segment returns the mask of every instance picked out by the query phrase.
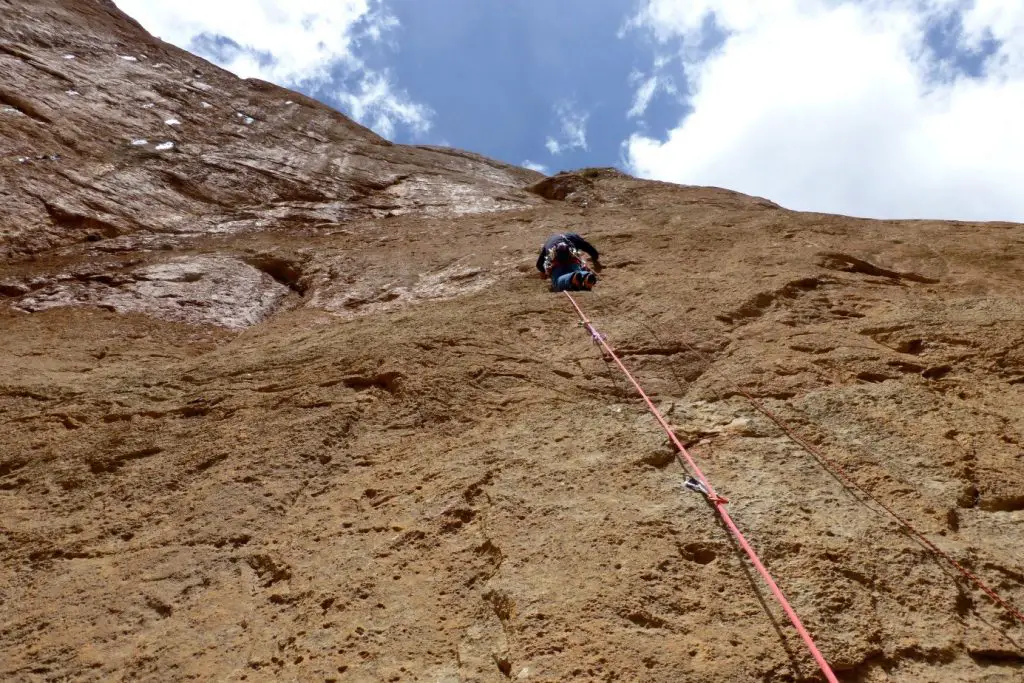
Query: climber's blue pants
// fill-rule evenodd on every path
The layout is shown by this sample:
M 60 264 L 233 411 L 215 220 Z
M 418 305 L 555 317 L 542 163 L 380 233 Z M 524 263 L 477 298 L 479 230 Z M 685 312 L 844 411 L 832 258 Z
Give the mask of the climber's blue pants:
M 584 288 L 573 286 L 571 280 L 573 275 L 578 272 L 583 273 L 590 272 L 585 268 L 577 263 L 572 265 L 560 268 L 553 269 L 551 275 L 552 291 L 558 292 L 567 290 L 572 291 L 577 291 Z

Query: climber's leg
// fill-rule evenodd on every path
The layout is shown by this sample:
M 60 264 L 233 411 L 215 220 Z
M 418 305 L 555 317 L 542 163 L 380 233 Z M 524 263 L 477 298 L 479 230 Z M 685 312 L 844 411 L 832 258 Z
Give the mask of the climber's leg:
M 552 273 L 552 291 L 573 291 L 590 290 L 597 283 L 597 278 L 594 273 L 580 266 L 576 266 L 569 271 L 560 274 Z

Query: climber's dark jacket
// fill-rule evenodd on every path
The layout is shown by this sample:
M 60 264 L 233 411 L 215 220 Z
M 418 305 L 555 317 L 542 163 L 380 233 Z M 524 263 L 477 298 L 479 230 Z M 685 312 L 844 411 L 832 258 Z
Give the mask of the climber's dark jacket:
M 577 233 L 563 233 L 554 235 L 545 242 L 540 252 L 536 266 L 541 273 L 545 272 L 544 264 L 549 250 L 556 244 L 560 242 L 567 242 L 573 247 L 586 253 L 593 259 L 595 263 L 599 260 L 599 253 L 597 249 Z

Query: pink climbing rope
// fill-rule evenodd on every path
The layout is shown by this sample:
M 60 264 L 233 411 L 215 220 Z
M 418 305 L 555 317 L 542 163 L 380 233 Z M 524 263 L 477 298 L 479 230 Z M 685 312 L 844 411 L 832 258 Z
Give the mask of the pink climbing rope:
M 728 500 L 718 495 L 685 447 L 679 440 L 666 421 L 642 387 L 623 363 L 603 336 L 597 330 L 569 292 L 563 292 L 567 297 L 595 342 L 602 347 L 628 379 L 644 401 L 650 411 L 684 459 L 697 480 L 700 488 L 739 543 L 756 569 L 763 579 L 797 631 L 829 683 L 838 683 L 836 676 L 816 645 L 812 637 L 758 556 L 734 522 L 725 507 Z

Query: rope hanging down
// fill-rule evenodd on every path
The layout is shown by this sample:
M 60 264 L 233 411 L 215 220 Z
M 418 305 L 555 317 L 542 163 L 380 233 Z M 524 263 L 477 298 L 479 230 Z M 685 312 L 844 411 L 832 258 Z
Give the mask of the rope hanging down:
M 1022 624 L 1024 624 L 1024 613 L 999 595 L 976 575 L 947 553 L 937 546 L 907 520 L 861 486 L 849 476 L 842 466 L 794 432 L 777 416 L 727 375 L 714 366 L 707 356 L 685 340 L 681 340 L 685 346 L 702 360 L 706 367 L 722 378 L 749 401 L 751 405 L 774 423 L 794 442 L 815 458 L 827 469 L 847 485 L 858 491 L 885 511 L 928 549 L 945 560 L 993 601 Z
M 761 576 L 801 637 L 829 683 L 839 683 L 830 666 L 817 647 L 811 635 L 803 625 L 798 616 L 758 556 L 732 519 L 725 507 L 728 500 L 717 494 L 685 447 L 678 439 L 664 418 L 638 382 L 625 366 L 611 347 L 586 316 L 571 294 L 565 290 L 566 295 L 595 343 L 599 344 L 625 375 L 644 401 L 650 411 L 688 465 L 693 476 L 687 481 L 687 486 L 704 494 L 713 505 L 727 527 L 735 537 L 755 568 Z

